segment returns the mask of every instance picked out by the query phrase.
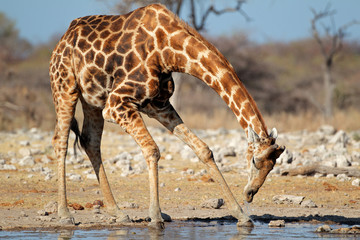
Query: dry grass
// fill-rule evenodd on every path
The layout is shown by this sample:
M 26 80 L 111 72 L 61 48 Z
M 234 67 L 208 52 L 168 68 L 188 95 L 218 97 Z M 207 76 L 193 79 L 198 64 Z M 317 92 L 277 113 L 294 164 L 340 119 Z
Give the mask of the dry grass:
M 317 129 L 322 125 L 327 124 L 334 126 L 337 129 L 342 129 L 347 131 L 358 130 L 360 129 L 360 112 L 354 109 L 347 110 L 336 110 L 333 119 L 326 121 L 321 114 L 310 112 L 304 112 L 295 114 L 283 112 L 281 113 L 269 115 L 263 115 L 268 128 L 276 127 L 281 132 L 288 132 L 301 130 L 305 130 L 313 131 Z M 212 114 L 207 114 L 203 112 L 199 111 L 196 112 L 184 111 L 181 115 L 185 123 L 192 128 L 207 129 L 214 129 L 223 127 L 229 129 L 239 128 L 240 127 L 233 113 L 227 109 L 220 108 L 215 110 Z

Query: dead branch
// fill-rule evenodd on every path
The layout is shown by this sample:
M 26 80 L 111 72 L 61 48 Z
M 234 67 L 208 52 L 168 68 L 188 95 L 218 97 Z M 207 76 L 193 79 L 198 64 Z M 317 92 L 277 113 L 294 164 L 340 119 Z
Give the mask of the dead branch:
M 345 174 L 350 177 L 360 177 L 360 173 L 359 169 L 355 168 L 337 168 L 325 166 L 318 164 L 312 164 L 314 165 L 296 167 L 296 168 L 287 169 L 283 170 L 280 174 L 284 176 L 295 176 L 299 175 L 312 176 L 316 174 L 316 173 L 325 174 L 334 174 L 335 176 L 341 174 Z
M 191 17 L 191 22 L 194 28 L 198 31 L 200 31 L 204 29 L 207 20 L 211 12 L 212 13 L 216 15 L 220 15 L 225 13 L 234 12 L 238 12 L 248 21 L 252 20 L 250 18 L 242 8 L 242 5 L 247 1 L 245 0 L 237 0 L 237 3 L 235 7 L 224 8 L 224 9 L 219 10 L 215 8 L 214 4 L 210 5 L 205 12 L 201 17 L 200 23 L 197 23 L 197 15 L 195 5 L 195 0 L 190 0 L 191 10 L 190 19 Z

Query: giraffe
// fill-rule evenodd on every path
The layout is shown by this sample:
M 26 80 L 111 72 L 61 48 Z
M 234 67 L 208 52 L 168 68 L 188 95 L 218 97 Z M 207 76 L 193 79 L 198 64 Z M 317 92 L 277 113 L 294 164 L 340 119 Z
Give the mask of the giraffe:
M 129 217 L 120 210 L 114 198 L 102 163 L 100 145 L 105 120 L 116 123 L 130 135 L 140 147 L 148 166 L 150 192 L 149 215 L 151 219 L 149 226 L 163 229 L 165 215 L 160 211 L 158 184 L 158 163 L 160 156 L 158 147 L 144 124 L 141 113 L 157 120 L 192 149 L 201 161 L 206 165 L 211 176 L 219 185 L 222 190 L 232 215 L 238 219 L 237 226 L 253 226 L 253 222 L 243 211 L 225 181 L 214 160 L 212 150 L 186 126 L 169 101 L 174 91 L 174 83 L 170 73 L 180 72 L 192 75 L 203 81 L 217 92 L 233 112 L 247 136 L 248 144 L 246 155 L 249 171 L 249 179 L 244 191 L 244 199 L 250 203 L 284 149 L 276 144 L 277 132 L 275 128 L 269 133 L 255 102 L 237 76 L 231 65 L 219 51 L 198 33 L 161 4 L 153 4 L 135 10 L 125 15 L 96 15 L 78 18 L 72 21 L 68 29 L 56 46 L 52 54 L 49 67 L 51 86 L 56 114 L 56 124 L 52 142 L 58 163 L 58 215 L 63 224 L 75 223 L 67 207 L 65 161 L 70 130 L 74 131 L 91 162 L 97 177 L 108 211 L 122 221 L 130 221 Z M 74 118 L 75 108 L 79 99 L 82 105 L 84 117 L 83 127 L 81 133 Z

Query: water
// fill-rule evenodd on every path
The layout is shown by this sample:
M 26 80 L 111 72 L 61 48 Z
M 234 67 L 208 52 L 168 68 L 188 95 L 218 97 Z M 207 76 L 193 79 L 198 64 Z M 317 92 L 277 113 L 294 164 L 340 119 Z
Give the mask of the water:
M 174 222 L 166 224 L 166 229 L 163 231 L 156 231 L 145 228 L 128 227 L 113 229 L 91 230 L 64 230 L 56 232 L 48 231 L 0 231 L 0 239 L 22 239 L 26 240 L 39 239 L 106 239 L 110 240 L 121 239 L 175 239 L 199 239 L 203 240 L 220 239 L 317 239 L 357 239 L 356 236 L 346 235 L 328 235 L 314 233 L 317 227 L 324 224 L 317 225 L 313 224 L 286 224 L 286 228 L 269 228 L 267 224 L 256 222 L 256 226 L 253 230 L 237 228 L 235 223 L 213 222 L 207 223 L 195 222 Z M 333 228 L 348 227 L 346 226 L 332 225 Z

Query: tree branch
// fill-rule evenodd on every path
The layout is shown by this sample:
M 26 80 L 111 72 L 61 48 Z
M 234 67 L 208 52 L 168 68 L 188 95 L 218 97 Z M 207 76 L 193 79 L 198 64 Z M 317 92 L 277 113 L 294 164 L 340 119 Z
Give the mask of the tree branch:
M 195 1 L 194 0 L 190 0 L 190 5 L 191 13 L 190 15 L 192 24 L 194 28 L 198 31 L 200 31 L 204 29 L 207 20 L 211 12 L 212 13 L 216 15 L 219 15 L 230 12 L 240 12 L 240 14 L 244 16 L 244 17 L 247 21 L 251 21 L 251 19 L 242 9 L 242 5 L 247 1 L 245 0 L 237 0 L 237 3 L 235 7 L 231 8 L 232 7 L 221 9 L 222 10 L 217 10 L 213 4 L 210 5 L 202 16 L 199 25 L 197 22 L 195 5 Z

